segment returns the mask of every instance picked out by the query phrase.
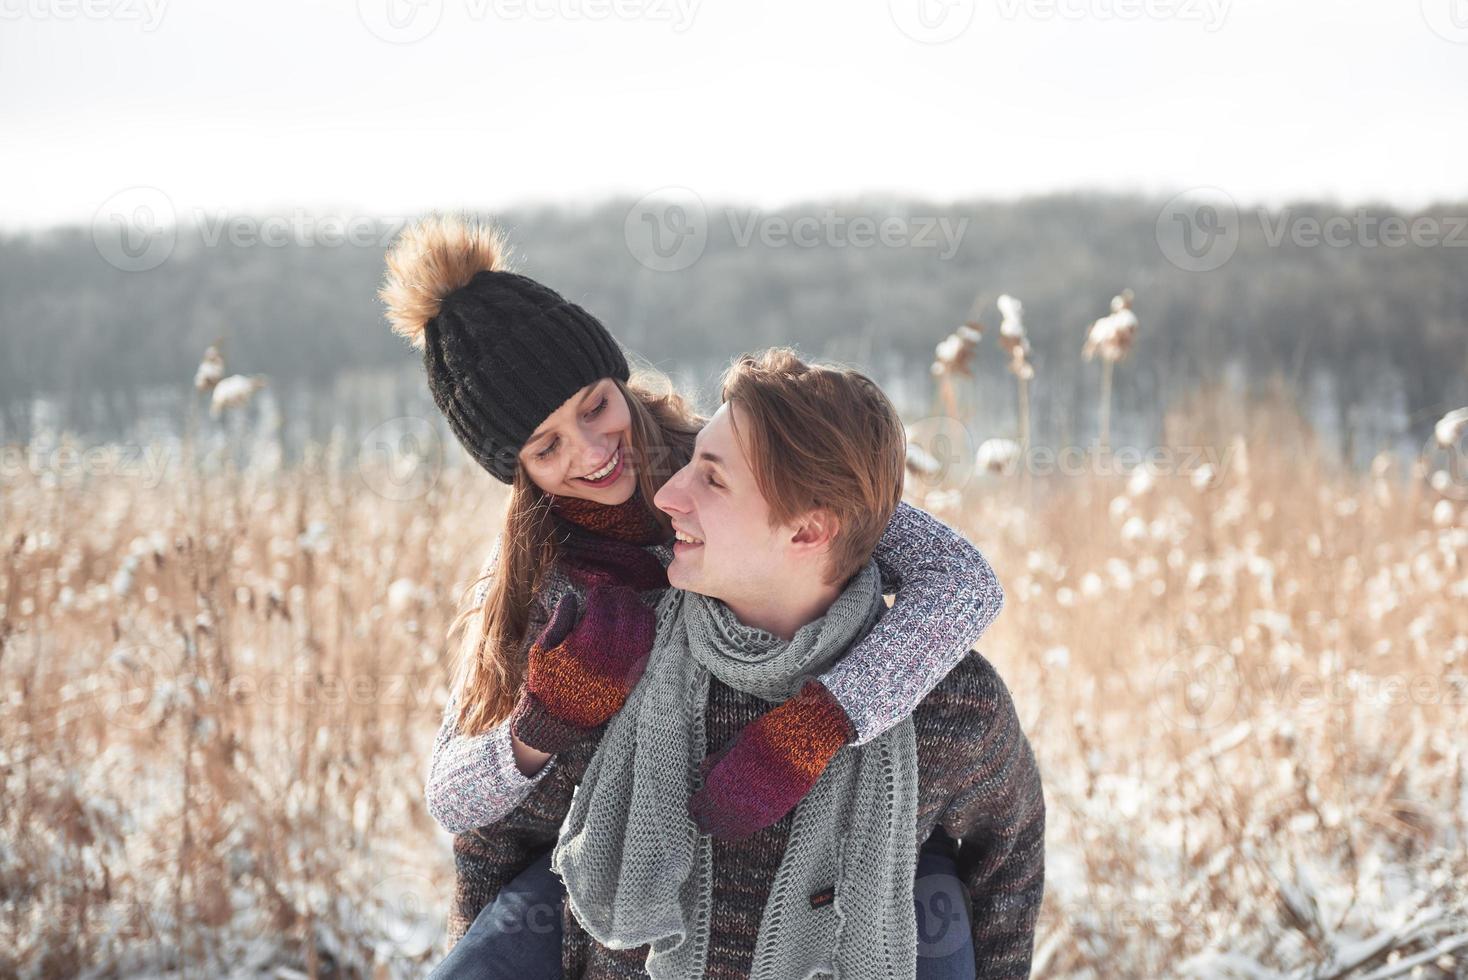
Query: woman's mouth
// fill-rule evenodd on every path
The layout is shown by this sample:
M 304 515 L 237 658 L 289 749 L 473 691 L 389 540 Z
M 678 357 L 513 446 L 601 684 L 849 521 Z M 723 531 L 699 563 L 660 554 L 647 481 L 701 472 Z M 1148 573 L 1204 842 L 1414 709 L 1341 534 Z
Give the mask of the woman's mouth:
M 574 478 L 580 482 L 595 488 L 602 488 L 610 485 L 619 479 L 624 469 L 624 453 L 620 443 L 612 456 L 600 469 L 586 476 Z
M 675 537 L 675 543 L 674 548 L 675 554 L 681 550 L 685 550 L 702 546 L 704 542 L 701 540 L 675 527 L 674 529 Z

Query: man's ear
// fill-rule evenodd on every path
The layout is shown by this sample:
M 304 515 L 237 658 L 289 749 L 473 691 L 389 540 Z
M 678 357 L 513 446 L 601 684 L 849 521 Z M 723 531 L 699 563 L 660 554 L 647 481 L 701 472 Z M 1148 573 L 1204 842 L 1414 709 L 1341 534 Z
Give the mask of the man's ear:
M 795 525 L 795 532 L 791 539 L 792 548 L 799 554 L 809 552 L 814 553 L 827 551 L 839 531 L 839 521 L 832 511 L 818 507 L 799 518 Z

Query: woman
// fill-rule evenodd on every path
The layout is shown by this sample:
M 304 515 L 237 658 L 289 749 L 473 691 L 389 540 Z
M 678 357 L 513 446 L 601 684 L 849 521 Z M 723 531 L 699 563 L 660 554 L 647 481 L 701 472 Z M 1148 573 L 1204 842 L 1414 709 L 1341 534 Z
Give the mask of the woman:
M 592 315 L 536 281 L 507 270 L 505 243 L 493 230 L 454 219 L 429 219 L 406 231 L 388 255 L 388 278 L 381 292 L 394 330 L 422 350 L 432 396 L 468 453 L 511 490 L 505 526 L 475 596 L 454 624 L 463 637 L 453 690 L 435 746 L 426 790 L 431 813 L 458 840 L 459 884 L 452 934 L 475 922 L 474 940 L 443 967 L 513 968 L 519 978 L 544 975 L 559 943 L 559 930 L 546 930 L 539 950 L 521 933 L 510 947 L 532 959 L 522 964 L 486 955 L 498 938 L 492 906 L 507 900 L 540 907 L 558 900 L 546 853 L 513 882 L 475 878 L 472 831 L 509 813 L 554 766 L 554 756 L 592 738 L 635 686 L 653 638 L 652 611 L 673 535 L 666 518 L 648 504 L 663 482 L 686 463 L 701 420 L 679 396 L 632 375 L 618 345 Z M 703 785 L 688 802 L 699 829 L 723 840 L 739 840 L 777 823 L 795 808 L 842 745 L 866 743 L 903 719 L 963 656 L 1000 610 L 1003 593 L 983 557 L 949 528 L 905 504 L 892 519 L 874 558 L 897 598 L 888 615 L 834 667 L 711 753 Z

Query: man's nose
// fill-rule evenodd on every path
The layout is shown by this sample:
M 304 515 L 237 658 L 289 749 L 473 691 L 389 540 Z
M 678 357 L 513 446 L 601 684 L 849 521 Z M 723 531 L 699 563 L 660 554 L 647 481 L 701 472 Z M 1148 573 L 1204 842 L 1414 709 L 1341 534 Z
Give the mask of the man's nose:
M 670 478 L 654 496 L 654 505 L 659 509 L 669 514 L 680 513 L 685 513 L 687 509 L 683 489 L 683 482 L 687 466 L 674 473 Z

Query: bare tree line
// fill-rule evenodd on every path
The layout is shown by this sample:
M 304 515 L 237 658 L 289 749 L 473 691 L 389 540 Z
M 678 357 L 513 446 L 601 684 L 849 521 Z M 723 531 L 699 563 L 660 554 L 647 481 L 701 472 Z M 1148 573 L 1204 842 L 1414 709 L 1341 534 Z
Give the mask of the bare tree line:
M 1123 287 L 1132 288 L 1147 341 L 1116 379 L 1116 411 L 1148 417 L 1190 388 L 1230 370 L 1304 389 L 1312 374 L 1327 374 L 1343 432 L 1353 429 L 1353 409 L 1384 384 L 1398 389 L 1412 427 L 1425 433 L 1440 412 L 1468 398 L 1468 243 L 1313 245 L 1271 240 L 1279 222 L 1350 216 L 1450 221 L 1468 205 L 1411 213 L 1312 202 L 1241 218 L 1238 249 L 1221 269 L 1191 273 L 1169 262 L 1157 239 L 1160 200 L 1088 193 L 945 205 L 886 200 L 819 202 L 773 211 L 707 208 L 705 247 L 688 267 L 662 272 L 640 263 L 626 242 L 629 201 L 611 201 L 589 209 L 520 209 L 488 215 L 507 227 L 524 270 L 597 313 L 630 348 L 662 367 L 706 363 L 761 345 L 794 342 L 809 354 L 893 369 L 925 370 L 936 342 L 964 320 L 1000 321 L 994 302 L 1004 292 L 1023 298 L 1033 363 L 1045 379 L 1032 407 L 1039 429 L 1076 439 L 1093 429 L 1098 377 L 1078 356 L 1086 329 Z M 388 333 L 374 295 L 391 222 L 369 244 L 233 244 L 196 227 L 182 227 L 168 261 L 145 272 L 124 272 L 103 261 L 88 227 L 0 237 L 0 402 L 6 439 L 26 438 L 31 400 L 43 395 L 60 401 L 67 424 L 86 429 L 137 414 L 141 391 L 164 384 L 186 389 L 202 350 L 220 338 L 233 369 L 268 375 L 275 389 L 318 388 L 347 369 L 408 364 L 413 355 Z M 938 222 L 963 231 L 951 249 L 816 237 L 813 243 L 759 233 L 800 221 L 827 230 L 837 223 L 898 217 L 910 229 Z M 974 391 L 998 409 L 1013 386 L 998 355 L 980 359 Z

